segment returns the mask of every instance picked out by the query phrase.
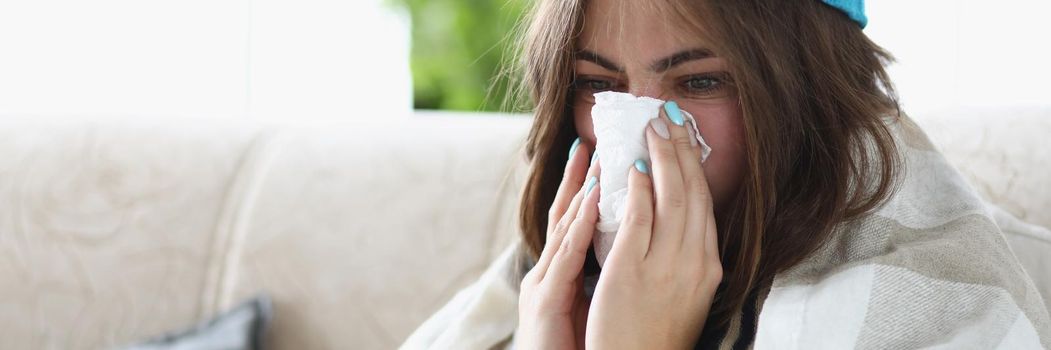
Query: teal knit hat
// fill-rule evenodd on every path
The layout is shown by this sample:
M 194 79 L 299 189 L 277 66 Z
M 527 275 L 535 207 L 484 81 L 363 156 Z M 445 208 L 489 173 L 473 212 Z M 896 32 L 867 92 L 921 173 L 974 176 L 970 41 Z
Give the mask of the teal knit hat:
M 859 24 L 863 29 L 867 24 L 867 18 L 864 11 L 864 0 L 822 0 L 824 3 L 844 12 L 850 18 Z

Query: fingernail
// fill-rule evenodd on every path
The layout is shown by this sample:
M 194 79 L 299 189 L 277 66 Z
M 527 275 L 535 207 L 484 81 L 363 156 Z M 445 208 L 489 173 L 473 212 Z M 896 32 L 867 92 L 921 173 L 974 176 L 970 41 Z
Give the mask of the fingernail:
M 589 181 L 586 187 L 585 193 L 585 197 L 587 196 L 597 183 L 597 177 L 593 176 L 589 179 Z
M 591 159 L 590 163 L 593 164 L 595 164 L 594 163 L 598 157 L 598 155 L 596 151 L 591 158 Z
M 576 138 L 571 147 L 569 153 L 569 158 L 571 159 L 579 145 L 580 141 L 580 137 Z
M 664 104 L 664 106 L 666 113 L 671 121 L 675 124 L 679 126 L 684 126 L 684 119 L 681 111 L 679 107 L 675 101 L 669 101 Z
M 670 134 L 667 126 L 661 118 L 654 118 L 650 120 L 650 124 L 654 131 L 661 137 L 665 139 L 670 139 Z
M 645 174 L 648 174 L 649 169 L 645 161 L 641 159 L 637 159 L 634 163 L 635 168 L 639 171 Z

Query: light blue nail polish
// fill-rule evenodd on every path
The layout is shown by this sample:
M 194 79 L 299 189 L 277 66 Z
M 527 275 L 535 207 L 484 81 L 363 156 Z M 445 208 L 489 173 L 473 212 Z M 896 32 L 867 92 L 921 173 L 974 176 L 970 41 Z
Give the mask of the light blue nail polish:
M 684 118 L 680 109 L 676 102 L 673 101 L 669 101 L 664 104 L 664 106 L 666 113 L 671 121 L 675 124 L 679 126 L 684 126 Z
M 576 138 L 571 147 L 569 153 L 569 158 L 571 159 L 574 154 L 580 143 L 580 137 Z
M 598 156 L 597 152 L 595 152 L 591 158 L 591 164 L 595 164 L 593 163 L 597 160 Z
M 597 177 L 593 176 L 592 176 L 588 182 L 585 192 L 585 198 L 595 186 L 597 183 Z
M 645 174 L 648 174 L 649 170 L 647 165 L 645 161 L 641 159 L 637 159 L 634 163 L 635 168 L 639 171 Z

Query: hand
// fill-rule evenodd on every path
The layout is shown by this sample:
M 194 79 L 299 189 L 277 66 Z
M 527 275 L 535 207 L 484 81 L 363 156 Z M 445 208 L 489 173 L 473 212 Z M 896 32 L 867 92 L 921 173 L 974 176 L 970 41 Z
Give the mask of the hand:
M 547 237 L 545 245 L 536 265 L 525 275 L 521 284 L 519 303 L 519 327 L 516 333 L 516 349 L 564 349 L 583 348 L 584 332 L 590 300 L 583 295 L 581 274 L 598 215 L 597 203 L 599 196 L 597 181 L 599 174 L 597 160 L 588 171 L 589 155 L 586 145 L 579 144 L 569 159 L 561 184 L 549 212 Z
M 605 349 L 679 349 L 692 348 L 700 336 L 716 290 L 722 278 L 722 269 L 718 251 L 712 196 L 700 163 L 700 148 L 690 141 L 692 128 L 669 123 L 663 114 L 646 128 L 648 148 L 652 161 L 652 183 L 645 164 L 630 169 L 626 213 L 599 278 L 587 323 L 586 343 L 588 348 Z M 661 128 L 670 139 L 660 136 L 656 130 Z

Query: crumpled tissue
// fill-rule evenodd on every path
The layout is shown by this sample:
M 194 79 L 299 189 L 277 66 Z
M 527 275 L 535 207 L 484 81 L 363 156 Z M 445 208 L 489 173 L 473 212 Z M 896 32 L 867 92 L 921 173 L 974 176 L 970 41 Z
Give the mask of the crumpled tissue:
M 645 130 L 650 120 L 659 116 L 659 112 L 665 101 L 648 97 L 637 97 L 631 94 L 616 92 L 601 92 L 595 94 L 595 102 L 591 114 L 596 142 L 596 151 L 601 162 L 599 212 L 599 217 L 593 239 L 593 244 L 598 262 L 601 267 L 612 246 L 614 239 L 625 213 L 629 170 L 637 159 L 644 159 L 649 165 L 650 161 L 645 135 Z M 683 110 L 684 117 L 693 129 L 698 143 L 702 150 L 702 155 L 698 162 L 704 162 L 709 156 L 711 149 L 701 136 L 693 116 Z

